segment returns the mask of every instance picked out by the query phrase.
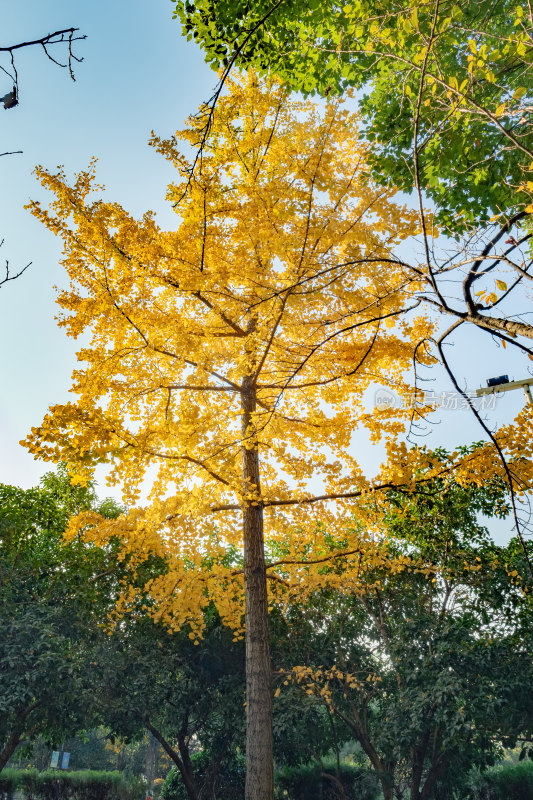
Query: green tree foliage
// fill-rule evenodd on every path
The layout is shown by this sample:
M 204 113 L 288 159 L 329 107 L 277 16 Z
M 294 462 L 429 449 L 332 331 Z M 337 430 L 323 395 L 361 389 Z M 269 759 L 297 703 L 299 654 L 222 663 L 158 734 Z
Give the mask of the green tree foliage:
M 240 782 L 243 778 L 245 676 L 244 671 L 244 642 L 235 640 L 211 607 L 206 612 L 206 625 L 203 638 L 195 643 L 186 630 L 174 632 L 142 613 L 127 615 L 108 638 L 102 639 L 102 648 L 96 657 L 100 676 L 98 692 L 101 716 L 112 736 L 136 741 L 146 729 L 152 733 L 176 766 L 168 778 L 163 795 L 169 800 L 225 797 L 231 790 L 238 797 L 242 794 Z M 316 763 L 337 744 L 330 717 L 323 708 L 295 688 L 277 697 L 274 706 L 274 744 L 276 765 L 294 765 L 312 761 Z M 271 621 L 272 644 L 275 670 L 296 659 L 286 621 L 274 610 Z M 343 730 L 344 740 L 352 735 L 341 723 L 337 723 Z
M 451 228 L 487 220 L 494 214 L 512 214 L 530 204 L 527 180 L 533 158 L 532 91 L 533 14 L 531 5 L 515 0 L 481 0 L 459 4 L 452 0 L 349 0 L 341 4 L 304 0 L 176 0 L 176 10 L 186 35 L 200 43 L 213 67 L 235 64 L 278 74 L 294 89 L 326 95 L 355 87 L 362 93 L 361 107 L 366 124 L 366 135 L 375 145 L 371 155 L 375 178 L 408 191 L 418 185 L 438 203 L 440 221 Z
M 503 745 L 513 746 L 519 737 L 533 734 L 531 601 L 522 549 L 514 539 L 506 546 L 496 546 L 477 517 L 498 508 L 504 513 L 505 498 L 497 485 L 477 489 L 439 480 L 411 495 L 391 493 L 385 523 L 391 549 L 412 559 L 412 566 L 393 574 L 375 570 L 364 593 L 320 595 L 313 605 L 294 609 L 290 624 L 295 650 L 300 649 L 300 665 L 285 674 L 285 680 L 316 698 L 337 719 L 343 722 L 361 745 L 380 780 L 385 800 L 404 795 L 413 800 L 428 800 L 444 790 L 464 792 L 470 768 L 493 764 Z
M 97 505 L 93 489 L 72 486 L 63 469 L 56 475 L 47 475 L 39 487 L 25 491 L 13 486 L 0 485 L 0 617 L 2 621 L 2 634 L 0 638 L 0 771 L 18 747 L 40 735 L 58 740 L 87 725 L 91 700 L 92 668 L 91 653 L 98 630 L 94 615 L 97 610 L 102 614 L 112 601 L 117 565 L 111 550 L 100 550 L 78 541 L 62 547 L 61 537 L 70 515 Z M 106 511 L 117 515 L 118 509 L 107 502 Z M 115 569 L 109 570 L 110 561 Z
M 144 614 L 127 616 L 102 645 L 98 658 L 101 685 L 98 694 L 102 718 L 113 734 L 130 739 L 139 737 L 147 730 L 155 737 L 178 769 L 171 785 L 180 784 L 185 795 L 193 800 L 219 792 L 222 774 L 238 749 L 244 747 L 244 642 L 232 642 L 232 634 L 212 611 L 209 612 L 204 636 L 196 645 L 187 630 L 172 633 L 161 623 L 155 622 Z M 202 758 L 194 758 L 201 751 Z

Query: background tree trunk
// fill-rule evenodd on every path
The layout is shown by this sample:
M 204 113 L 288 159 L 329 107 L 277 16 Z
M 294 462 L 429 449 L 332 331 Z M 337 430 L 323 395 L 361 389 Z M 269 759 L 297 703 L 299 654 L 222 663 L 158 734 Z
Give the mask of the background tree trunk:
M 18 733 L 12 733 L 9 737 L 3 748 L 0 751 L 0 773 L 4 768 L 9 760 L 15 752 L 21 740 Z
M 189 800 L 199 800 L 199 795 L 196 786 L 194 772 L 187 748 L 183 748 L 182 742 L 179 741 L 180 750 L 179 754 L 168 742 L 158 729 L 152 726 L 150 722 L 146 719 L 145 724 L 149 732 L 160 744 L 171 759 L 176 765 L 179 771 L 188 796 Z

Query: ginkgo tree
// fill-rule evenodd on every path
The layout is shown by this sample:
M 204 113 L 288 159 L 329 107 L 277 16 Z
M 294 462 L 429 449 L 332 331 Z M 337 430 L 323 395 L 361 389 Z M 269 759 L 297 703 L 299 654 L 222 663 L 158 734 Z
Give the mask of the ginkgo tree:
M 136 220 L 118 204 L 95 198 L 94 164 L 70 183 L 64 173 L 37 169 L 42 183 L 56 195 L 49 209 L 33 201 L 30 210 L 64 241 L 64 263 L 71 285 L 60 293 L 61 323 L 74 338 L 86 332 L 73 382 L 74 401 L 52 407 L 40 427 L 34 428 L 25 443 L 36 457 L 64 461 L 82 482 L 98 462 L 110 464 L 110 481 L 122 484 L 129 512 L 113 522 L 89 513 L 72 522 L 70 529 L 98 542 L 117 536 L 133 565 L 151 552 L 164 554 L 169 568 L 144 588 L 153 599 L 155 614 L 176 629 L 188 624 L 193 640 L 201 635 L 202 611 L 211 601 L 238 635 L 245 627 L 247 687 L 247 800 L 272 800 L 271 682 L 268 629 L 268 605 L 284 591 L 301 593 L 327 581 L 341 581 L 338 569 L 324 574 L 324 562 L 341 556 L 346 586 L 356 586 L 359 573 L 387 559 L 358 524 L 347 534 L 346 520 L 358 495 L 375 487 L 365 475 L 351 447 L 354 431 L 365 427 L 374 441 L 397 437 L 413 411 L 408 407 L 371 409 L 366 390 L 379 384 L 393 387 L 401 396 L 412 391 L 408 376 L 413 360 L 431 364 L 431 352 L 421 344 L 431 333 L 431 321 L 417 312 L 419 283 L 394 256 L 394 247 L 418 232 L 416 214 L 396 203 L 393 191 L 362 180 L 368 146 L 357 139 L 357 117 L 343 99 L 320 105 L 290 97 L 277 80 L 261 81 L 252 73 L 234 80 L 216 108 L 209 137 L 194 170 L 181 149 L 197 143 L 204 128 L 203 110 L 169 141 L 153 137 L 153 145 L 175 166 L 178 178 L 167 192 L 177 214 L 176 230 L 162 231 L 151 212 Z M 120 607 L 127 607 L 135 591 L 125 586 Z M 147 502 L 137 504 L 151 482 Z

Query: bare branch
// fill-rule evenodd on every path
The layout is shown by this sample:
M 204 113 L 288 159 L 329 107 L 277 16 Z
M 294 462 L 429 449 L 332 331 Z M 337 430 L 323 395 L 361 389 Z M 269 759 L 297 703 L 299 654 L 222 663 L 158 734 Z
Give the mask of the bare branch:
M 0 278 L 0 287 L 6 283 L 14 280 L 21 276 L 28 268 L 32 262 L 30 262 L 25 266 L 17 272 L 15 274 L 11 274 L 10 269 L 9 262 L 10 261 L 6 260 L 5 265 L 5 274 L 3 278 Z M 0 247 L 3 245 L 4 241 L 3 238 L 0 242 Z
M 84 60 L 74 54 L 73 47 L 74 42 L 86 39 L 86 35 L 78 34 L 79 28 L 71 27 L 53 32 L 39 38 L 5 46 L 0 46 L 0 53 L 8 53 L 10 58 L 12 73 L 3 67 L 0 68 L 13 82 L 13 92 L 3 98 L 4 108 L 9 109 L 19 104 L 19 87 L 18 74 L 15 62 L 15 53 L 22 49 L 36 46 L 41 47 L 48 59 L 59 67 L 67 69 L 72 80 L 75 80 L 73 61 L 80 63 Z M 66 59 L 64 64 L 52 55 L 49 49 L 58 45 L 66 47 Z

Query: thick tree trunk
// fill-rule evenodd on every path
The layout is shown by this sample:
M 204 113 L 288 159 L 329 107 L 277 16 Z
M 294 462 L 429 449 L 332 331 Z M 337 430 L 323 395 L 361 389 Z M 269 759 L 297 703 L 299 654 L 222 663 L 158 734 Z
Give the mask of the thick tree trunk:
M 380 779 L 381 786 L 384 800 L 394 800 L 394 794 L 393 789 L 390 784 L 386 779 Z
M 264 554 L 263 511 L 261 503 L 253 504 L 244 500 L 243 508 L 246 668 L 246 779 L 245 800 L 272 800 L 273 796 L 272 700 L 268 613 L 267 586 Z M 255 387 L 244 378 L 242 397 L 242 428 L 243 432 L 242 463 L 244 491 L 260 493 L 259 458 L 258 448 L 253 435 L 251 418 L 256 406 Z
M 420 786 L 422 778 L 430 732 L 427 728 L 422 737 L 422 739 L 418 747 L 413 747 L 411 751 L 411 762 L 412 760 L 411 773 L 410 800 L 419 800 L 420 796 Z

